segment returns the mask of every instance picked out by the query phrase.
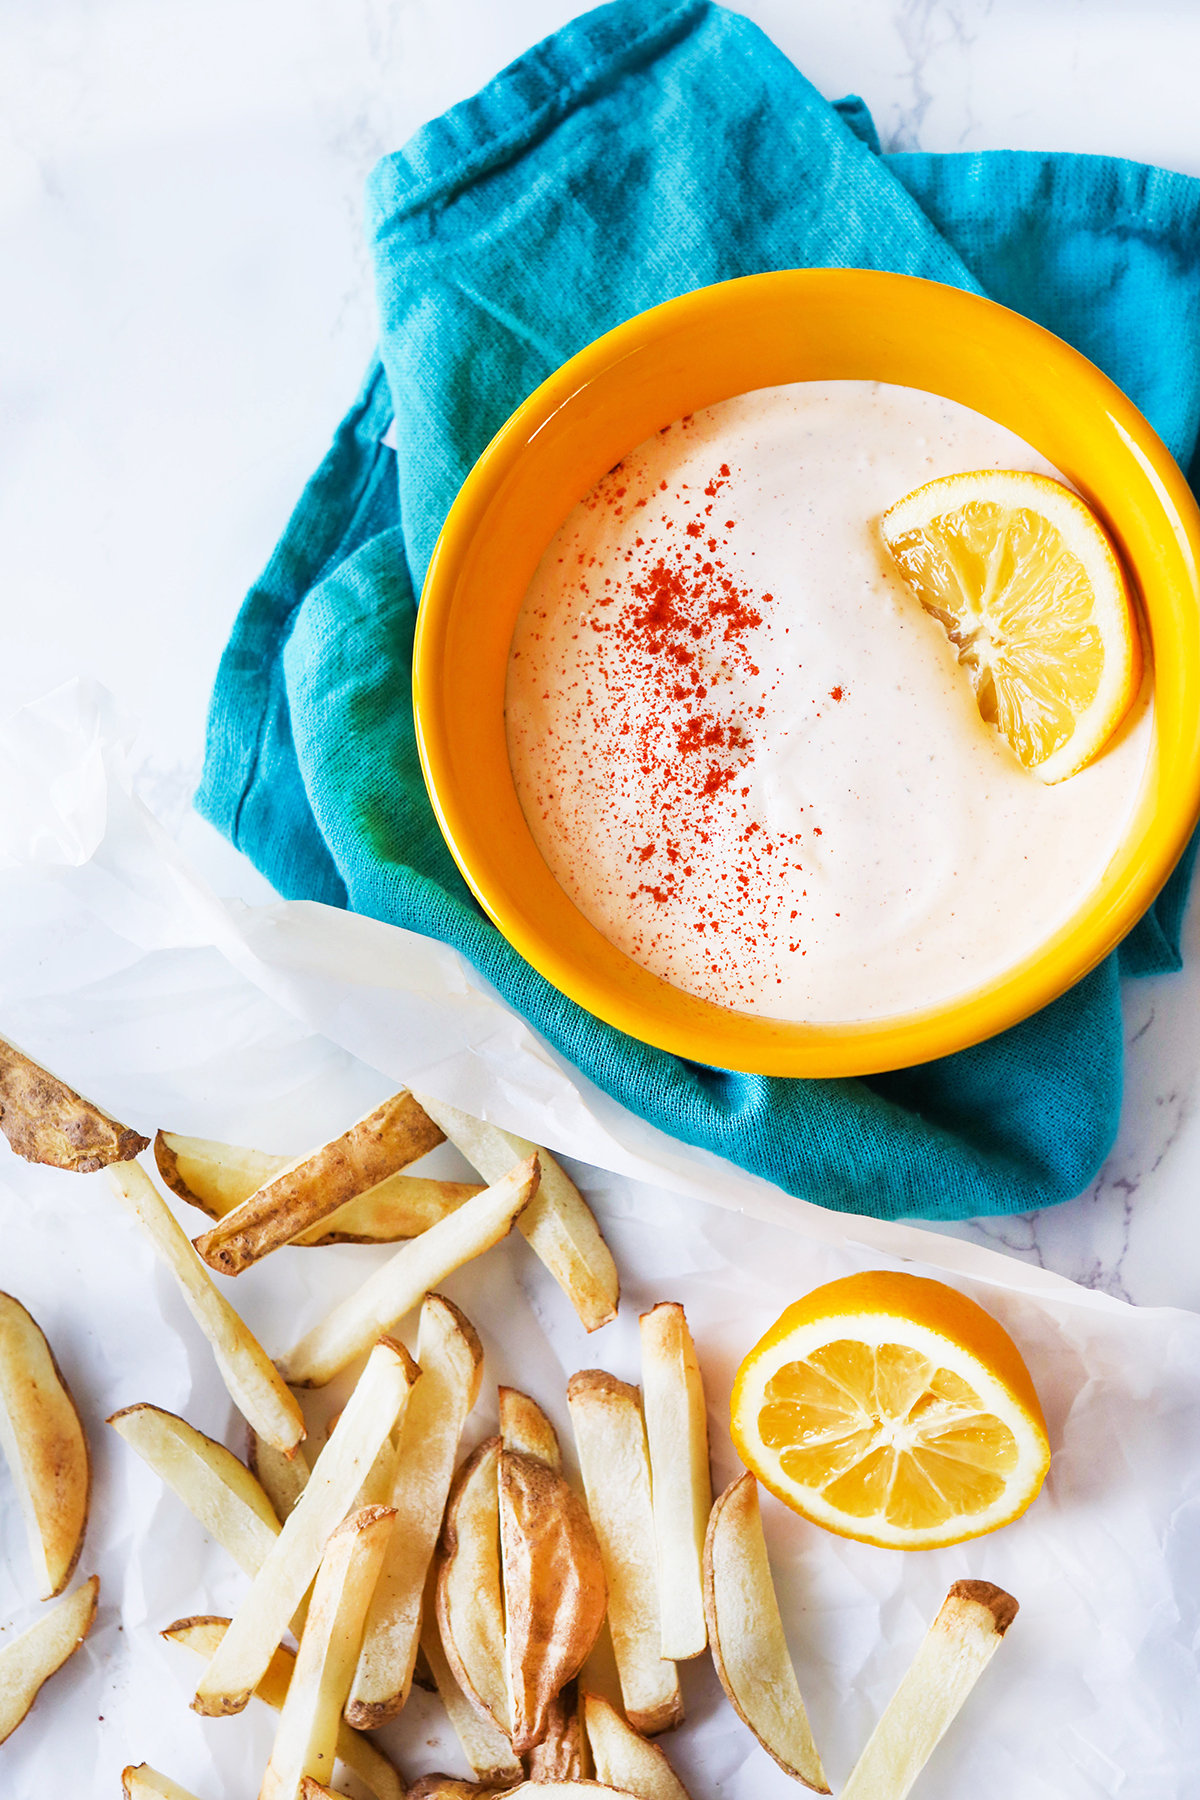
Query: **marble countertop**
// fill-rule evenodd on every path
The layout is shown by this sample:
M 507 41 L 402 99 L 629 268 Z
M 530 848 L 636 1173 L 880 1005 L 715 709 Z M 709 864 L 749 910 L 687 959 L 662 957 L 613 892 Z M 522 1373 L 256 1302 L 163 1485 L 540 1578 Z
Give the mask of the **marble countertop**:
M 220 892 L 258 901 L 270 892 L 251 868 L 190 812 L 211 678 L 241 596 L 258 571 L 359 381 L 375 338 L 371 278 L 359 224 L 362 182 L 373 161 L 581 8 L 566 0 L 254 0 L 189 7 L 172 0 L 68 0 L 41 8 L 26 1 L 0 16 L 0 348 L 5 384 L 0 560 L 5 655 L 0 665 L 0 714 L 78 673 L 97 677 L 123 701 L 138 731 L 133 752 L 140 792 Z M 1177 0 L 864 0 L 754 0 L 743 7 L 828 97 L 858 91 L 873 111 L 886 149 L 1032 148 L 1115 153 L 1200 176 L 1200 128 L 1190 75 L 1200 63 L 1200 10 Z M 1191 905 L 1184 974 L 1130 985 L 1125 996 L 1129 1073 L 1120 1140 L 1092 1188 L 1073 1202 L 1038 1215 L 964 1224 L 950 1229 L 1137 1303 L 1200 1307 L 1200 1115 L 1200 903 Z

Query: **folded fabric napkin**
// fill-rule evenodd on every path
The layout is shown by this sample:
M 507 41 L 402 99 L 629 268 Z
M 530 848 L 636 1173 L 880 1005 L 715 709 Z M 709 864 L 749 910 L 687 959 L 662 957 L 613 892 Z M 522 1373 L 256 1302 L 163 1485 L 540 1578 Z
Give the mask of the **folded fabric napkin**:
M 506 943 L 471 897 L 438 831 L 420 774 L 411 713 L 410 664 L 417 595 L 441 524 L 472 463 L 517 404 L 569 356 L 629 316 L 693 288 L 758 271 L 811 265 L 894 269 L 991 295 L 1071 341 L 1130 393 L 1185 468 L 1195 452 L 1200 401 L 1200 182 L 1109 158 L 1007 153 L 883 156 L 862 102 L 827 103 L 753 24 L 704 0 L 620 0 L 572 22 L 379 164 L 368 182 L 368 215 L 381 315 L 381 356 L 242 610 L 217 675 L 199 809 L 253 859 L 281 893 L 348 907 L 452 943 L 589 1079 L 657 1126 L 826 1206 L 890 1217 L 954 1218 L 1025 1210 L 1070 1198 L 1090 1182 L 1116 1134 L 1123 1065 L 1118 975 L 1176 969 L 1190 857 L 1120 951 L 1044 1012 L 984 1044 L 927 1066 L 864 1080 L 776 1080 L 708 1069 L 655 1050 L 598 1022 L 548 985 Z

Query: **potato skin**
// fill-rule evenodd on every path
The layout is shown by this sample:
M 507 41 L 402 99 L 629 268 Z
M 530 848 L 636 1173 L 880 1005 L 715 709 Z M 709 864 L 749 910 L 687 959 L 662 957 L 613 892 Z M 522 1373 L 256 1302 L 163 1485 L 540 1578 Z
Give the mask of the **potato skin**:
M 90 1173 L 117 1162 L 130 1161 L 149 1145 L 149 1139 L 113 1119 L 13 1046 L 0 1039 L 0 1128 L 15 1153 L 30 1161 L 81 1173 Z

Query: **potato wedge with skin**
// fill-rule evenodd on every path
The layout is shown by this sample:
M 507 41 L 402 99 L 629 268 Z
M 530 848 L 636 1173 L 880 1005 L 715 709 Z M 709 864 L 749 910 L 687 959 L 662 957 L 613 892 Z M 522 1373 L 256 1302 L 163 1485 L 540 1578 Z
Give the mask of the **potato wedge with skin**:
M 393 1764 L 372 1742 L 342 1722 L 338 1728 L 336 1756 L 367 1785 L 379 1800 L 406 1800 L 406 1786 Z M 178 1620 L 160 1633 L 163 1638 L 196 1652 L 206 1661 L 211 1660 L 230 1622 L 226 1617 L 198 1616 Z M 254 1690 L 254 1695 L 277 1711 L 282 1709 L 296 1661 L 296 1654 L 281 1645 L 274 1653 L 262 1678 Z
M 109 1165 L 132 1159 L 148 1146 L 149 1139 L 119 1123 L 7 1041 L 0 1039 L 0 1128 L 14 1152 L 26 1160 L 80 1173 L 90 1173 Z
M 605 1615 L 606 1584 L 600 1544 L 585 1506 L 563 1479 L 538 1458 L 502 1449 L 499 1470 L 500 1529 L 506 1624 L 506 1661 L 512 1712 L 512 1744 L 518 1756 L 531 1750 L 547 1734 L 550 1706 L 563 1686 L 577 1674 L 595 1642 Z
M 536 1457 L 557 1473 L 562 1471 L 561 1449 L 555 1429 L 543 1411 L 527 1394 L 510 1387 L 502 1386 L 498 1389 L 500 1433 L 505 1450 L 517 1451 Z
M 660 1748 L 636 1732 L 606 1700 L 587 1692 L 583 1698 L 586 1734 L 598 1780 L 636 1795 L 639 1800 L 689 1800 L 689 1795 Z
M 608 1618 L 626 1715 L 635 1728 L 650 1736 L 682 1722 L 683 1706 L 675 1663 L 661 1656 L 662 1633 L 649 1459 L 639 1391 L 604 1371 L 594 1370 L 575 1374 L 568 1385 L 568 1400 L 589 1510 L 599 1543 L 608 1587 Z
M 510 1791 L 513 1800 L 597 1800 L 597 1796 L 606 1795 L 621 1800 L 636 1800 L 636 1796 L 589 1779 L 540 1782 L 528 1782 Z
M 354 1674 L 368 1605 L 396 1519 L 394 1509 L 370 1505 L 347 1518 L 330 1536 L 316 1578 L 291 1680 L 281 1713 L 276 1738 L 260 1790 L 259 1800 L 297 1800 L 303 1777 L 325 1782 L 332 1776 L 342 1712 Z
M 705 1547 L 705 1594 L 709 1642 L 719 1679 L 735 1711 L 777 1763 L 792 1777 L 819 1793 L 830 1792 L 812 1734 L 786 1642 L 768 1562 L 755 1477 L 746 1472 L 719 1496 L 712 1510 Z
M 153 1146 L 157 1169 L 168 1190 L 217 1221 L 291 1164 L 292 1158 L 210 1140 L 189 1137 L 157 1130 Z
M 90 1455 L 80 1416 L 46 1338 L 24 1306 L 12 1296 L 0 1292 L 0 1443 L 11 1472 L 24 1518 L 40 1599 L 54 1598 L 64 1590 L 78 1561 L 88 1518 L 91 1486 Z
M 403 1168 L 443 1141 L 443 1134 L 406 1089 L 402 1090 L 360 1118 L 340 1136 L 295 1160 L 222 1218 L 211 1230 L 194 1240 L 198 1253 L 212 1267 L 225 1275 L 235 1275 L 331 1215 L 344 1204 Z
M 422 1598 L 435 1553 L 463 1426 L 479 1394 L 484 1350 L 472 1325 L 453 1304 L 438 1294 L 429 1294 L 422 1308 L 416 1355 L 423 1374 L 407 1411 L 394 1463 L 388 1503 L 396 1509 L 397 1521 L 368 1612 L 359 1661 L 346 1709 L 347 1722 L 360 1728 L 373 1728 L 399 1713 L 408 1697 L 420 1634 Z
M 122 1787 L 125 1800 L 197 1800 L 193 1794 L 169 1777 L 155 1770 L 146 1763 L 134 1766 L 127 1766 L 122 1772 Z
M 469 1765 L 485 1788 L 506 1788 L 523 1780 L 525 1772 L 508 1739 L 461 1691 L 450 1668 L 437 1626 L 432 1579 L 427 1584 L 422 1620 L 420 1644 L 430 1668 L 437 1691 Z
M 478 1446 L 457 1473 L 447 1502 L 437 1562 L 436 1602 L 438 1625 L 448 1662 L 464 1695 L 504 1732 L 511 1733 L 511 1706 L 506 1675 L 504 1602 L 501 1573 L 498 1478 L 501 1440 L 496 1436 Z
M 642 1394 L 652 1478 L 652 1498 L 658 1566 L 663 1658 L 684 1660 L 701 1654 L 707 1642 L 703 1592 L 703 1550 L 712 1500 L 706 1401 L 699 1364 L 682 1305 L 664 1302 L 641 1316 Z
M 550 1154 L 518 1136 L 478 1120 L 457 1109 L 423 1095 L 420 1102 L 453 1143 L 488 1182 L 495 1182 L 516 1162 L 537 1153 L 542 1169 L 541 1185 L 535 1201 L 518 1222 L 518 1229 L 567 1295 L 590 1333 L 616 1318 L 619 1299 L 619 1280 L 613 1258 L 589 1207 L 570 1178 Z
M 167 1205 L 144 1170 L 135 1162 L 116 1163 L 104 1172 L 109 1186 L 130 1212 L 176 1280 L 191 1313 L 208 1340 L 228 1393 L 249 1424 L 281 1452 L 288 1455 L 305 1436 L 305 1424 L 298 1403 L 248 1327 L 220 1293 Z
M 526 1756 L 527 1771 L 531 1781 L 542 1784 L 565 1780 L 582 1780 L 591 1775 L 591 1762 L 581 1714 L 581 1702 L 577 1684 L 573 1679 L 557 1695 L 548 1708 L 546 1733 Z
M 250 1427 L 247 1434 L 247 1465 L 266 1493 L 281 1525 L 293 1509 L 309 1479 L 310 1467 L 302 1449 L 298 1446 L 289 1459 Z
M 230 1451 L 173 1414 L 145 1402 L 117 1411 L 107 1421 L 161 1478 L 174 1491 L 217 1543 L 251 1576 L 256 1575 L 282 1529 L 268 1497 L 256 1478 Z
M 395 1325 L 449 1274 L 506 1236 L 515 1218 L 528 1204 L 538 1188 L 537 1158 L 531 1158 L 416 1239 L 410 1240 L 330 1313 L 279 1361 L 285 1379 L 296 1386 L 322 1386 L 365 1350 L 375 1336 Z
M 335 1790 L 325 1786 L 311 1777 L 305 1776 L 301 1780 L 298 1792 L 300 1800 L 344 1800 L 344 1796 L 337 1794 Z
M 100 1583 L 98 1576 L 94 1576 L 56 1605 L 25 1632 L 0 1648 L 0 1743 L 4 1742 L 27 1716 L 46 1681 L 62 1667 L 87 1636 L 95 1617 Z
M 344 1516 L 363 1478 L 408 1399 L 421 1373 L 402 1345 L 383 1338 L 375 1346 L 342 1415 L 338 1430 L 323 1448 L 302 1495 L 278 1536 L 201 1680 L 192 1707 L 207 1716 L 222 1716 L 242 1711 L 268 1665 L 288 1623 L 316 1573 L 328 1539 Z
M 476 1800 L 497 1791 L 485 1785 L 438 1773 L 423 1776 L 409 1789 L 408 1800 Z
M 931 1628 L 882 1716 L 843 1790 L 843 1800 L 905 1800 L 923 1766 L 953 1720 L 1001 1642 L 1018 1611 L 1018 1602 L 1003 1590 L 988 1582 L 968 1580 L 954 1583 Z

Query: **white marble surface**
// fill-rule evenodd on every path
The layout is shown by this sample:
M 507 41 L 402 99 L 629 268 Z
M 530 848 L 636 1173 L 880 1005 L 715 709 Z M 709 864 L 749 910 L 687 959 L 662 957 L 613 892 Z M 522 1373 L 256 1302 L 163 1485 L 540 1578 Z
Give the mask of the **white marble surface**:
M 12 0 L 0 13 L 0 356 L 4 388 L 0 501 L 1 712 L 78 673 L 96 676 L 123 699 L 140 727 L 135 750 L 141 791 L 221 891 L 262 899 L 266 884 L 190 813 L 211 678 L 235 611 L 357 384 L 374 336 L 370 273 L 359 227 L 362 180 L 376 158 L 580 8 L 562 0 L 244 0 L 193 7 L 172 0 Z M 754 0 L 743 7 L 827 95 L 862 93 L 889 149 L 1039 148 L 1116 152 L 1200 175 L 1200 126 L 1191 81 L 1200 60 L 1200 8 L 1175 0 Z M 1126 999 L 1130 1073 L 1120 1143 L 1091 1191 L 1054 1211 L 953 1229 L 1138 1303 L 1200 1307 L 1198 969 L 1200 907 L 1192 906 L 1185 974 L 1129 987 Z

